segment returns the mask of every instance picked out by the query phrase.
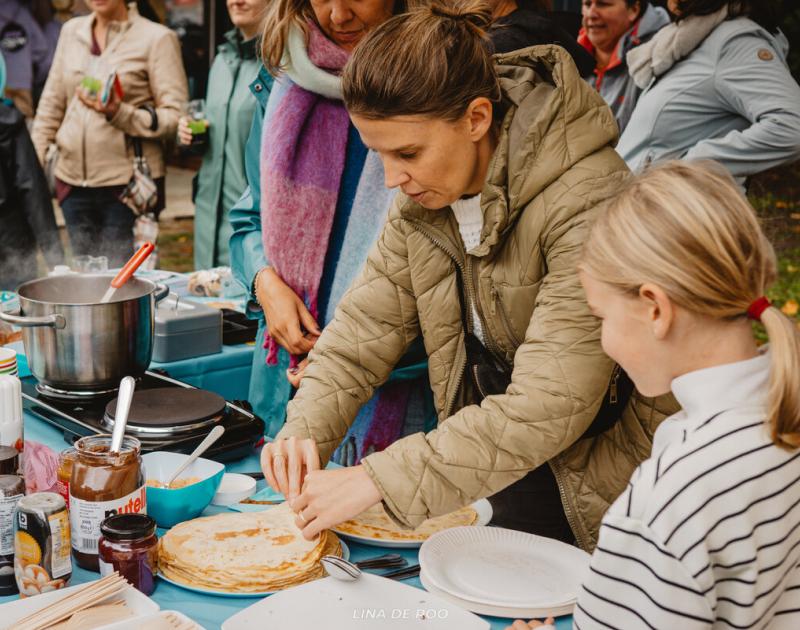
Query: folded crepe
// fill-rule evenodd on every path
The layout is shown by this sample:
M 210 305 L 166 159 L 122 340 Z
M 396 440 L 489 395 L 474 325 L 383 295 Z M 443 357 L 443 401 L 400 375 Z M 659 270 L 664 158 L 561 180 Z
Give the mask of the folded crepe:
M 162 537 L 159 548 L 159 570 L 168 578 L 188 586 L 234 593 L 265 592 L 280 590 L 316 579 L 325 575 L 319 559 L 326 554 L 341 556 L 341 546 L 335 534 L 325 531 L 314 541 L 306 541 L 295 524 L 295 515 L 286 503 L 263 512 L 225 513 L 196 519 L 179 524 Z
M 478 521 L 478 515 L 475 509 L 468 506 L 448 514 L 428 519 L 412 530 L 404 529 L 391 518 L 385 511 L 383 505 L 379 503 L 364 512 L 355 518 L 342 523 L 336 527 L 336 531 L 344 534 L 382 540 L 407 541 L 424 541 L 435 533 L 452 527 L 473 525 Z

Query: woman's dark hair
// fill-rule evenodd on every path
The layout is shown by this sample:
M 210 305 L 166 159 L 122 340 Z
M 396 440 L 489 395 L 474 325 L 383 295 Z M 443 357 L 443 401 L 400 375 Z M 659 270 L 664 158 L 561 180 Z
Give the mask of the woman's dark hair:
M 53 19 L 53 10 L 49 0 L 30 0 L 30 11 L 39 26 L 43 28 Z
M 639 5 L 639 11 L 637 19 L 641 18 L 644 14 L 646 10 L 650 0 L 626 0 L 626 4 L 629 8 L 632 7 L 638 3 Z
M 772 34 L 779 29 L 780 21 L 778 11 L 780 4 L 771 0 L 677 0 L 678 20 L 694 15 L 707 15 L 715 13 L 727 5 L 729 18 L 747 17 L 757 23 Z
M 479 0 L 456 1 L 445 4 L 436 3 L 392 18 L 375 29 L 357 46 L 343 72 L 342 83 L 344 103 L 350 113 L 374 119 L 406 115 L 421 115 L 453 121 L 460 118 L 474 99 L 484 96 L 497 106 L 501 97 L 499 82 L 491 56 L 485 30 L 491 22 L 491 9 Z

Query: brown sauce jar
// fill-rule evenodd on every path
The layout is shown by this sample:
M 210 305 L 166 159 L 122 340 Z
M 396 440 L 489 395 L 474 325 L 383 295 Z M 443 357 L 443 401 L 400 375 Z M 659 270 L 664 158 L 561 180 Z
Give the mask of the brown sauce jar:
M 158 539 L 156 535 L 156 523 L 154 519 L 144 514 L 117 514 L 106 519 L 101 525 L 101 537 L 99 541 L 99 563 L 100 573 L 104 576 L 116 571 L 128 580 L 133 586 L 146 595 L 151 595 L 155 588 L 155 577 L 158 571 Z
M 70 516 L 73 555 L 78 565 L 85 569 L 99 571 L 98 554 L 98 544 L 100 536 L 100 526 L 105 519 L 116 514 L 146 514 L 146 502 L 145 481 L 140 452 L 142 444 L 135 438 L 125 436 L 119 453 L 110 454 L 111 436 L 105 434 L 85 437 L 76 442 L 77 457 L 73 463 L 69 486 Z

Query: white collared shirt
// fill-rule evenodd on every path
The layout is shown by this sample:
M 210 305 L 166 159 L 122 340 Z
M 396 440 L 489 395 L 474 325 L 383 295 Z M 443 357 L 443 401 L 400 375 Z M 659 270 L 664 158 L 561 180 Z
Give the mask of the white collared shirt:
M 768 350 L 753 359 L 692 372 L 674 380 L 671 387 L 683 410 L 663 422 L 655 434 L 653 455 L 635 471 L 627 488 L 605 515 L 590 571 L 580 591 L 574 619 L 576 628 L 731 628 L 800 628 L 800 451 L 789 452 L 773 445 L 765 419 L 770 363 Z

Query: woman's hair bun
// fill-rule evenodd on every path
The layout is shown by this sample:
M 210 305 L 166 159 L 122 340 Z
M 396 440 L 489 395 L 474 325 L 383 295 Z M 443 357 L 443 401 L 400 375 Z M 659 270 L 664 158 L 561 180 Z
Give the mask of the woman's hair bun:
M 452 2 L 432 2 L 429 6 L 430 13 L 435 16 L 461 22 L 466 22 L 483 32 L 488 28 L 492 21 L 492 11 L 490 6 L 483 0 L 456 0 Z

